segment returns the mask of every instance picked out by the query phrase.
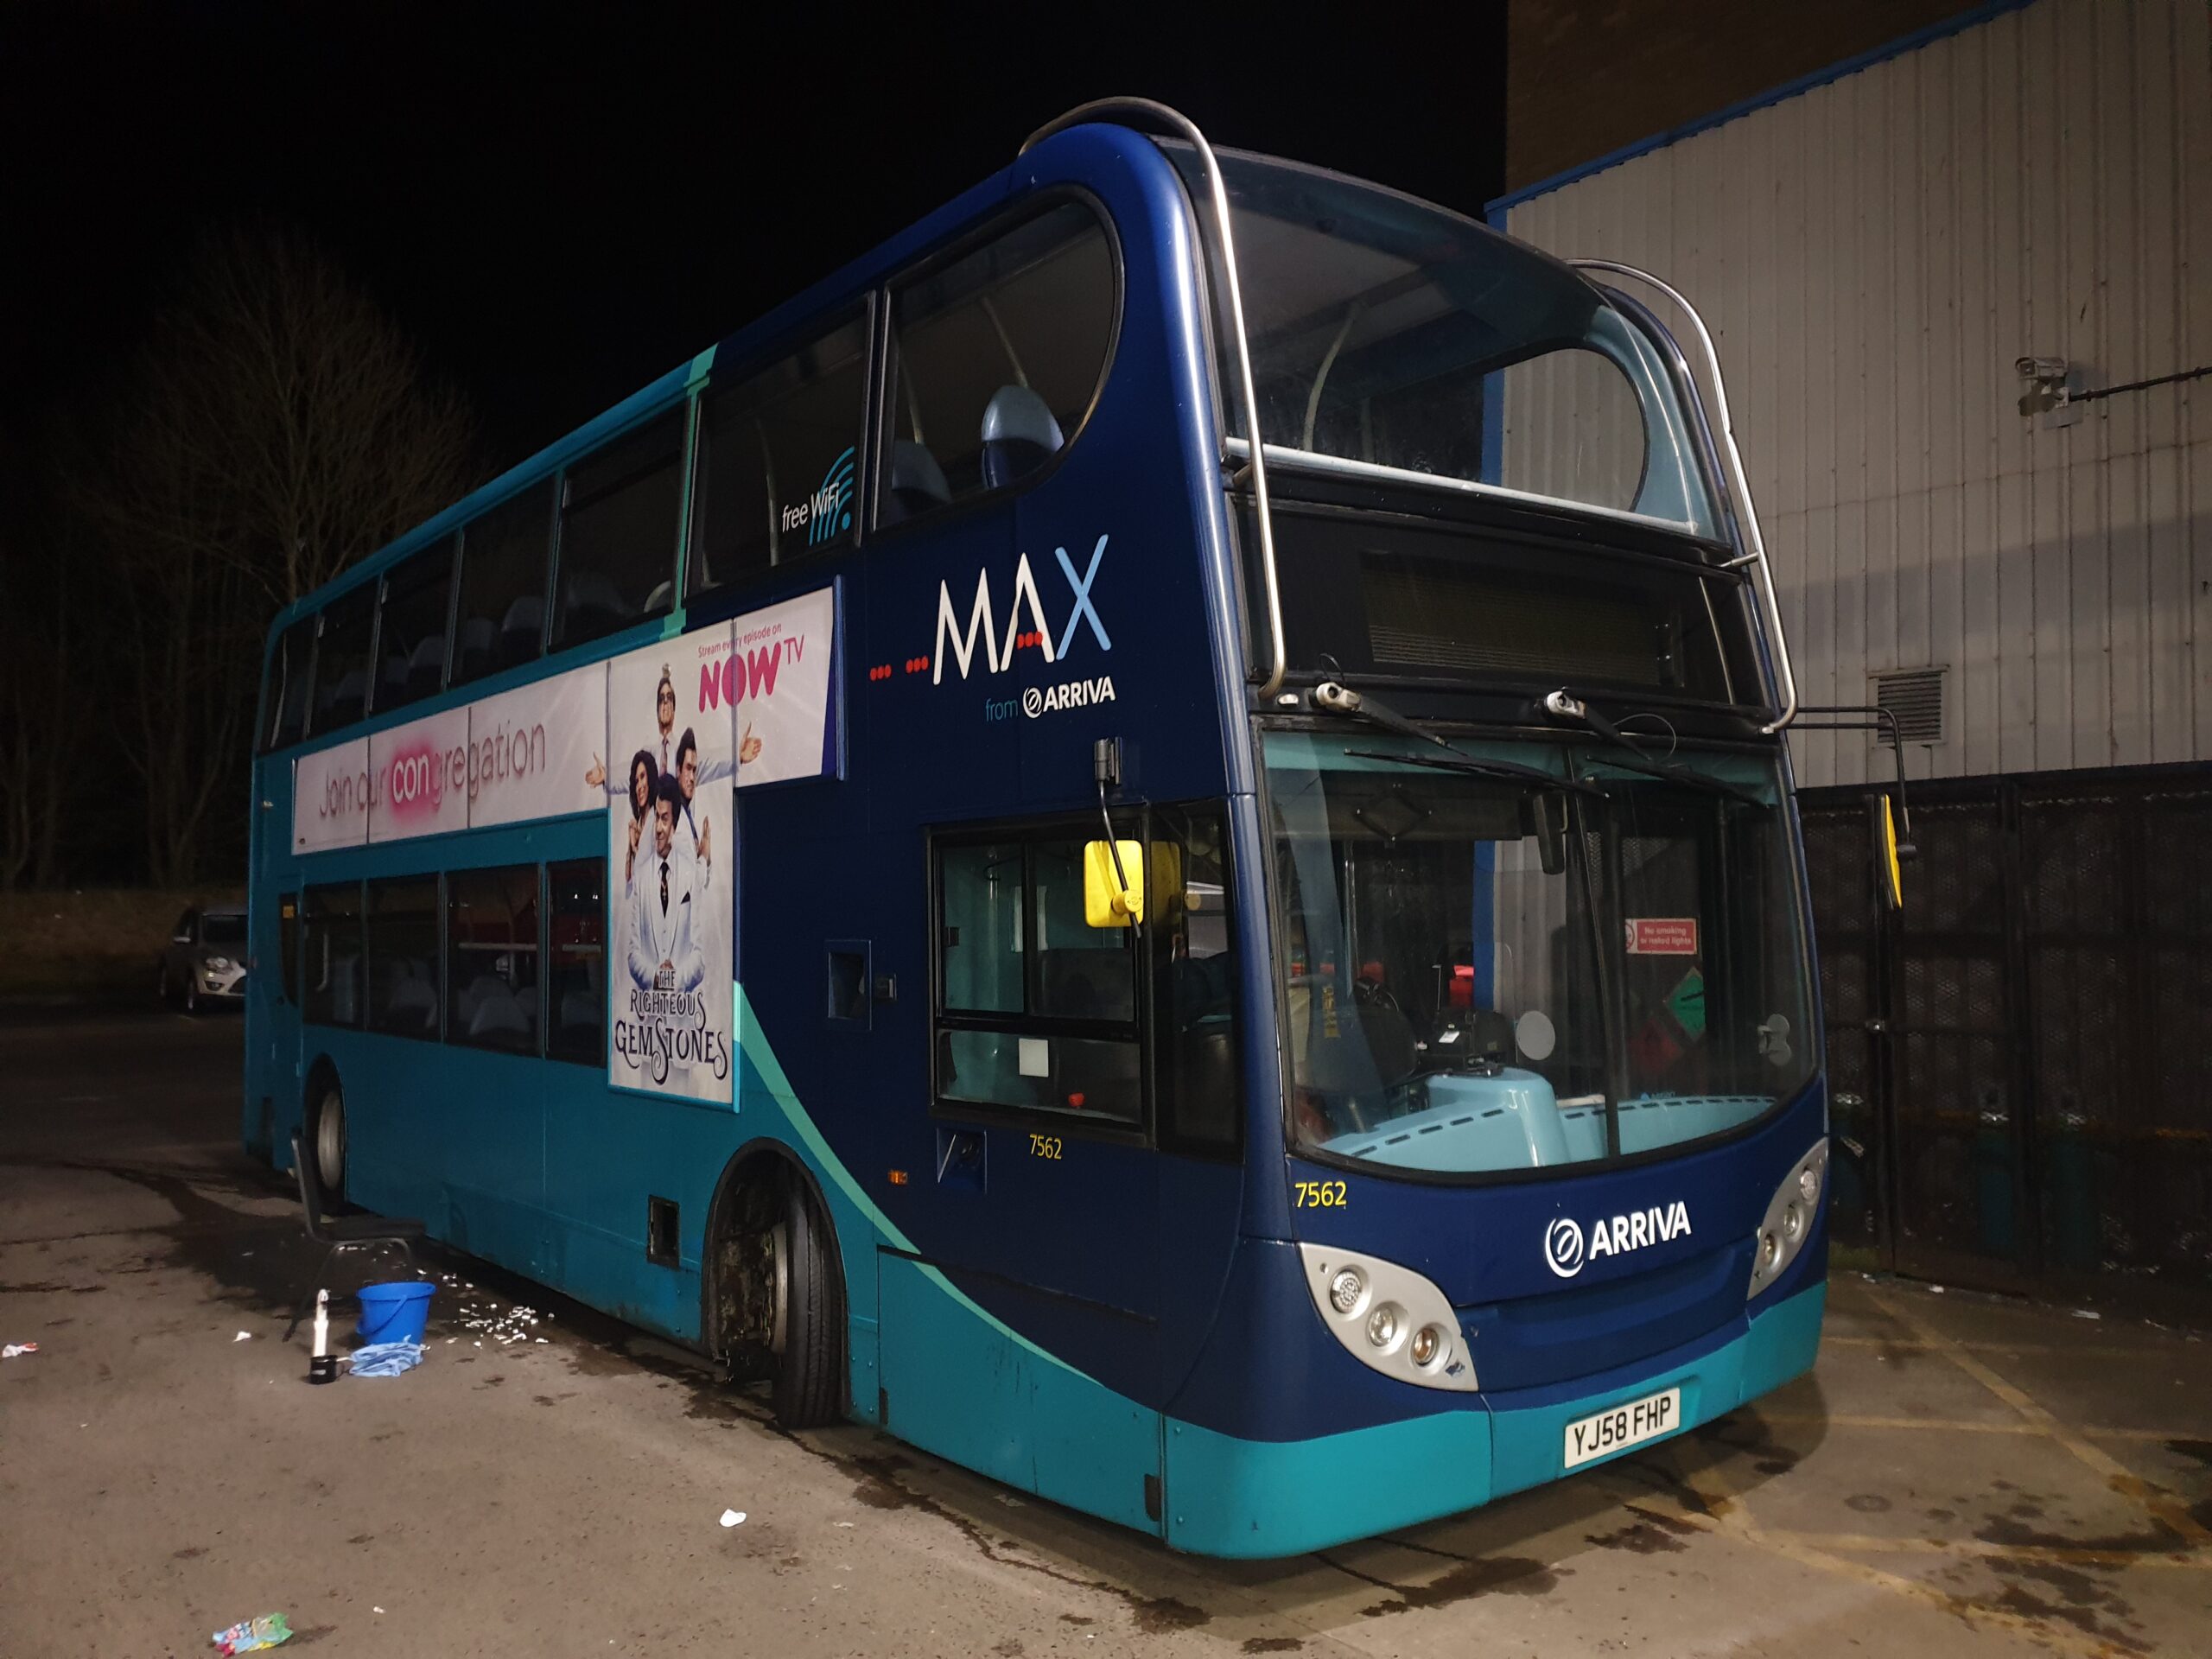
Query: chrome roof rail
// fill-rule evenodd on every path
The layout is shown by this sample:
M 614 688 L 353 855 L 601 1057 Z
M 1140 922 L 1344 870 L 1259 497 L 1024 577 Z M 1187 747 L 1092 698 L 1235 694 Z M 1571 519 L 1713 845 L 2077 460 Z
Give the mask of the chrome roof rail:
M 1735 435 L 1719 359 L 1713 338 L 1700 314 L 1683 295 L 1662 280 L 1640 268 L 1606 260 L 1571 259 L 1565 262 L 1578 270 L 1601 272 L 1643 283 L 1678 306 L 1694 330 L 1711 376 L 1728 487 L 1740 505 L 1739 525 L 1748 549 L 1739 563 L 1754 564 L 1760 576 L 1782 703 L 1778 718 L 1761 729 L 1769 735 L 1789 727 L 1799 711 L 1798 695 L 1784 633 L 1773 575 Z
M 1109 122 L 1141 130 L 1160 130 L 1190 143 L 1202 161 L 1209 184 L 1220 250 L 1222 281 L 1228 296 L 1241 397 L 1248 435 L 1256 438 L 1261 429 L 1225 183 L 1212 148 L 1197 125 L 1177 111 L 1154 99 L 1116 96 L 1084 103 L 1037 130 L 1022 143 L 1020 155 L 1066 128 L 1094 121 Z M 1280 690 L 1287 669 L 1286 645 L 1262 445 L 1248 445 L 1245 467 L 1249 474 L 1255 500 L 1269 638 L 1269 669 L 1256 694 L 1263 702 Z M 1224 467 L 1230 461 L 1225 432 L 1218 459 Z

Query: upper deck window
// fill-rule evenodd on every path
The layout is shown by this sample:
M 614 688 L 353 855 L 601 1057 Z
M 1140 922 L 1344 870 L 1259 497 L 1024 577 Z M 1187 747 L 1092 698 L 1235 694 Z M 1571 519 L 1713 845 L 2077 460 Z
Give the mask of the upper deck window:
M 552 485 L 549 479 L 489 510 L 467 525 L 463 533 L 461 584 L 452 681 L 455 684 L 538 658 L 542 646 L 549 541 L 551 528 Z
M 679 409 L 663 415 L 572 466 L 563 476 L 558 561 L 558 605 L 552 643 L 556 649 L 588 641 L 671 609 L 682 493 L 682 461 L 686 412 Z
M 279 637 L 270 658 L 264 707 L 263 750 L 283 748 L 298 741 L 303 734 L 308 708 L 308 675 L 317 620 L 312 613 L 294 623 Z
M 863 423 L 868 338 L 866 319 L 854 316 L 746 377 L 710 389 L 702 408 L 694 486 L 689 592 L 695 596 L 801 556 L 850 545 L 858 447 Z
M 1591 284 L 1551 257 L 1447 211 L 1358 181 L 1270 159 L 1225 153 L 1220 159 L 1230 196 L 1263 441 L 1287 450 L 1510 489 L 1579 505 L 1637 513 L 1710 537 L 1719 531 L 1682 410 L 1653 341 Z M 1188 147 L 1163 145 L 1202 200 L 1204 189 Z M 1230 432 L 1245 436 L 1239 398 L 1224 396 Z
M 893 296 L 889 410 L 893 436 L 886 454 L 880 520 L 895 523 L 964 496 L 1007 486 L 1044 465 L 1071 441 L 1086 416 L 1103 377 L 1114 335 L 1116 302 L 1115 257 L 1103 226 L 1089 207 L 1069 201 L 1017 224 L 972 251 L 897 287 Z
M 381 660 L 374 705 L 378 711 L 397 708 L 436 693 L 443 684 L 449 591 L 454 556 L 454 537 L 448 536 L 429 549 L 413 556 L 387 573 L 384 580 L 378 652 Z
M 311 731 L 319 734 L 361 720 L 367 710 L 372 638 L 378 586 L 372 582 L 361 584 L 330 601 L 322 612 L 315 661 Z

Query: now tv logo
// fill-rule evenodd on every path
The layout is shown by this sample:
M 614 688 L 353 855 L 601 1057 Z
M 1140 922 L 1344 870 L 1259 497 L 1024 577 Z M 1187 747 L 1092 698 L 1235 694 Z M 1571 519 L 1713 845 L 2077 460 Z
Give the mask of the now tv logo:
M 1046 663 L 1064 658 L 1074 640 L 1078 625 L 1086 621 L 1102 652 L 1112 650 L 1110 639 L 1091 599 L 1091 591 L 1101 569 L 1109 537 L 1101 534 L 1081 575 L 1065 547 L 1054 549 L 1056 561 L 1072 593 L 1065 620 L 1056 642 L 1027 554 L 1021 555 L 1014 572 L 1007 620 L 1002 632 L 996 626 L 988 568 L 981 570 L 963 629 L 946 582 L 941 581 L 931 666 L 931 684 L 942 684 L 946 656 L 950 653 L 963 681 L 969 677 L 980 642 L 985 672 L 1001 673 L 1008 668 L 1026 632 L 1033 632 Z M 1026 609 L 1032 628 L 1021 626 Z
M 702 709 L 716 709 L 725 702 L 734 707 L 748 698 L 769 697 L 774 693 L 779 670 L 786 654 L 794 664 L 803 661 L 806 640 L 803 634 L 792 634 L 742 652 L 734 651 L 719 662 L 702 664 L 698 698 Z

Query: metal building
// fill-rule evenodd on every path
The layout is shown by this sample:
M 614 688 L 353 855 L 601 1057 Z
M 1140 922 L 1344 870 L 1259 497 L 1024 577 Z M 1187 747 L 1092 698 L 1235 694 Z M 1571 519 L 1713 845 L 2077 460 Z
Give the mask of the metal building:
M 1901 916 L 1880 909 L 1870 878 L 1867 787 L 1893 774 L 1894 758 L 1864 733 L 1802 732 L 1792 739 L 1813 868 L 1838 1131 L 1866 1150 L 1838 1228 L 1895 1266 L 1986 1283 L 2123 1279 L 2212 1306 L 2212 16 L 2205 0 L 2037 0 L 1974 9 L 1871 3 L 1854 22 L 1821 9 L 1514 0 L 1510 76 L 1540 90 L 1509 95 L 1509 194 L 1491 220 L 1561 256 L 1611 257 L 1660 273 L 1697 304 L 1717 338 L 1805 702 L 1888 706 L 1903 727 L 1918 858 Z M 1697 49 L 1696 14 L 1709 14 L 1703 90 L 1734 97 L 1724 108 L 1638 107 L 1666 130 L 1601 156 L 1573 156 L 1577 92 L 1602 99 Z M 1729 87 L 1783 63 L 1802 41 L 1885 22 L 1920 27 L 1792 79 Z M 1567 442 L 1556 398 L 1508 384 L 1507 453 Z M 1525 183 L 1530 154 L 1567 170 Z

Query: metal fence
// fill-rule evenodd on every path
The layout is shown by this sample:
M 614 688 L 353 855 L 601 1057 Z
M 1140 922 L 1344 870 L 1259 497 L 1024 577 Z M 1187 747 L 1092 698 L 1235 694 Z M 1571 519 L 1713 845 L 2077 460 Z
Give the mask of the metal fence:
M 2212 771 L 2194 767 L 1978 780 L 1915 786 L 1911 823 L 1920 856 L 1906 867 L 1904 910 L 1884 910 L 1874 886 L 1872 799 L 1864 789 L 1808 791 L 1801 798 L 1821 967 L 1839 1161 L 1834 1236 L 1897 1269 L 2004 1288 L 2116 1283 L 2212 1311 Z

